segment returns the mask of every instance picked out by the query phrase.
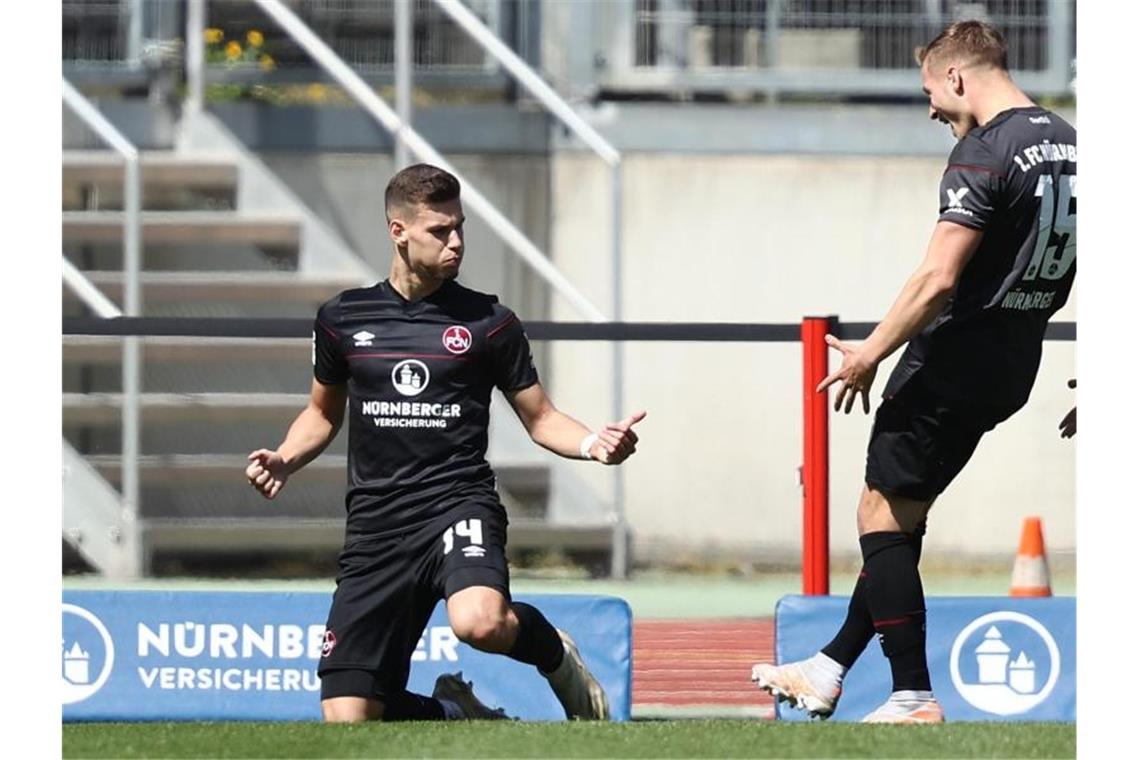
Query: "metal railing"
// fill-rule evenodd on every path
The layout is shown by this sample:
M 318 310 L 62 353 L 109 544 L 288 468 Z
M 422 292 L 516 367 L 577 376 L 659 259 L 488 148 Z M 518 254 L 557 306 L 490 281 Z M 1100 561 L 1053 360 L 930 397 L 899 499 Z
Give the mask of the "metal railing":
M 755 91 L 778 97 L 781 93 L 850 96 L 913 96 L 913 51 L 951 21 L 981 17 L 1002 29 L 1009 41 L 1011 66 L 1019 84 L 1035 95 L 1071 95 L 1076 0 L 652 0 L 581 0 L 553 9 L 542 5 L 544 27 L 559 13 L 582 19 L 565 29 L 573 37 L 542 52 L 544 70 L 558 69 L 560 55 L 581 59 L 573 72 L 557 73 L 562 91 L 652 93 Z M 172 0 L 65 0 L 62 5 L 64 67 L 68 75 L 146 75 L 147 51 L 174 42 L 186 4 Z M 397 32 L 391 22 L 397 0 L 310 0 L 293 4 L 296 14 L 366 81 L 388 80 L 398 69 Z M 417 19 L 409 54 L 423 83 L 496 87 L 501 78 L 497 60 L 472 41 L 433 0 L 409 0 Z M 319 72 L 290 40 L 270 40 L 266 49 L 274 59 L 273 71 L 262 71 L 257 62 L 210 65 L 210 80 L 261 82 L 311 81 Z M 511 37 L 513 48 L 534 63 L 539 57 L 535 25 L 519 21 L 538 19 L 537 0 L 506 6 L 502 0 L 464 0 L 465 5 L 499 38 Z M 219 3 L 218 22 L 242 33 L 261 24 L 260 15 L 250 13 L 251 3 Z
M 107 65 L 136 66 L 140 63 L 139 53 L 141 49 L 143 33 L 141 0 L 126 2 L 119 0 L 65 0 L 61 3 L 62 19 L 62 52 L 64 61 L 90 66 Z
M 144 48 L 149 41 L 175 39 L 183 23 L 185 4 L 182 0 L 63 0 L 61 7 L 63 61 L 79 67 L 140 67 Z M 302 3 L 293 3 L 296 13 L 343 58 L 366 76 L 380 72 L 391 72 L 395 68 L 394 37 L 389 24 L 396 0 L 306 0 Z M 478 72 L 495 68 L 495 62 L 474 45 L 437 10 L 430 0 L 413 0 L 423 33 L 416 37 L 415 63 L 428 70 Z M 232 1 L 219 5 L 216 15 L 218 23 L 246 31 L 260 23 L 251 3 Z M 501 0 L 469 0 L 469 4 L 497 34 L 501 32 L 504 15 Z M 309 67 L 303 51 L 286 40 L 272 49 L 277 63 L 281 68 Z
M 109 319 L 123 316 L 122 311 L 109 299 L 77 268 L 65 257 L 62 261 L 62 272 L 64 284 L 89 308 L 100 318 Z
M 589 124 L 528 65 L 486 26 L 460 0 L 435 0 L 436 4 L 517 80 L 521 85 L 603 160 L 610 169 L 611 213 L 611 254 L 612 322 L 621 322 L 623 315 L 623 281 L 621 240 L 623 199 L 622 186 L 622 157 L 619 151 Z M 624 478 L 620 468 L 615 468 L 613 474 L 615 531 L 612 554 L 612 576 L 624 577 L 626 570 L 626 522 L 624 512 Z M 624 416 L 624 345 L 616 341 L 613 345 L 612 416 L 616 421 Z
M 122 157 L 124 162 L 124 185 L 123 270 L 124 275 L 123 308 L 121 314 L 131 318 L 142 314 L 142 296 L 140 284 L 141 254 L 140 216 L 141 200 L 139 157 L 137 148 L 100 113 L 98 109 L 65 79 L 62 83 L 64 103 Z M 139 474 L 141 362 L 139 337 L 124 338 L 122 350 L 122 388 L 123 398 L 121 431 L 123 464 L 121 490 L 124 511 L 131 523 L 138 517 L 140 486 Z M 63 259 L 64 280 L 83 297 L 96 313 L 106 317 L 113 306 L 67 260 Z
M 559 272 L 541 251 L 491 204 L 484 196 L 410 126 L 411 73 L 408 59 L 411 7 L 399 1 L 393 5 L 394 25 L 406 37 L 397 43 L 403 54 L 398 60 L 403 70 L 397 72 L 399 114 L 391 109 L 358 74 L 309 28 L 301 19 L 278 0 L 255 0 L 258 6 L 325 70 L 358 104 L 397 139 L 396 164 L 406 164 L 409 154 L 454 173 L 465 187 L 464 202 L 491 227 L 498 236 L 581 315 L 592 322 L 604 322 L 607 318 Z M 602 158 L 611 170 L 614 320 L 622 318 L 620 239 L 622 198 L 621 194 L 621 154 L 564 102 L 536 73 L 486 27 L 470 9 L 458 2 L 443 0 L 437 6 L 479 44 L 492 57 Z M 615 566 L 623 573 L 626 566 L 622 484 L 620 473 L 615 474 Z M 189 50 L 201 49 L 205 22 L 204 0 L 190 0 L 188 39 Z M 618 343 L 614 350 L 614 413 L 621 415 L 623 374 L 622 346 Z M 191 109 L 201 107 L 203 78 L 195 72 L 188 76 L 188 104 Z M 197 57 L 191 64 L 201 66 Z
M 972 18 L 988 21 L 1003 31 L 1008 40 L 1011 70 L 1022 88 L 1037 94 L 1062 95 L 1071 93 L 1071 68 L 1075 45 L 1075 0 L 988 0 L 970 3 L 953 0 L 708 0 L 625 0 L 608 4 L 601 12 L 608 15 L 608 23 L 598 25 L 609 37 L 598 45 L 606 51 L 606 70 L 599 73 L 596 84 L 607 90 L 676 92 L 693 91 L 757 91 L 775 97 L 782 93 L 902 96 L 915 94 L 913 49 L 926 43 L 951 22 Z
M 62 4 L 62 54 L 65 76 L 73 79 L 94 77 L 101 81 L 147 81 L 154 67 L 161 66 L 164 56 L 169 62 L 171 49 L 178 46 L 178 32 L 182 22 L 183 4 L 172 0 L 65 0 Z
M 324 70 L 337 81 L 356 102 L 384 128 L 405 144 L 418 159 L 438 166 L 454 174 L 464 187 L 464 199 L 467 205 L 521 258 L 584 317 L 590 321 L 601 322 L 606 320 L 604 314 L 582 295 L 532 242 L 490 202 L 484 194 L 437 151 L 374 92 L 372 88 L 280 0 L 255 0 L 262 10 L 305 49 Z M 189 44 L 194 45 L 194 36 L 202 32 L 191 29 L 188 33 Z M 205 0 L 190 0 L 191 3 L 201 3 Z
M 394 12 L 394 6 L 403 0 L 310 0 L 303 8 L 298 8 L 298 15 L 348 63 L 363 74 L 381 71 L 394 71 L 397 67 L 395 34 L 376 34 L 377 30 L 387 31 Z M 495 69 L 495 61 L 475 46 L 433 6 L 432 0 L 409 0 L 411 9 L 424 33 L 415 37 L 412 53 L 416 64 L 426 69 L 476 72 Z M 502 0 L 469 0 L 469 5 L 498 35 L 503 21 Z

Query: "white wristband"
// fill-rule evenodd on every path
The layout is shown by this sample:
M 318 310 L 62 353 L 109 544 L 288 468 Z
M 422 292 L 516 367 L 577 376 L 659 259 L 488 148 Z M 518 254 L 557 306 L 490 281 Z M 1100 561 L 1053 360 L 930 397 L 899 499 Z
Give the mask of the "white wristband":
M 590 452 L 594 444 L 598 439 L 598 435 L 595 433 L 591 433 L 582 439 L 579 450 L 581 458 L 587 460 L 593 459 Z

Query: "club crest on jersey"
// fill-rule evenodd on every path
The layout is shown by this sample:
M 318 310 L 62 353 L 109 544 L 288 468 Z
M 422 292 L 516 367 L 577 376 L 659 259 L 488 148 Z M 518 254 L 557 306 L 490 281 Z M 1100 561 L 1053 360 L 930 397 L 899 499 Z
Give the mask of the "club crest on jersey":
M 447 328 L 444 332 L 442 338 L 443 345 L 447 351 L 453 354 L 462 354 L 468 351 L 472 344 L 472 336 L 469 330 L 465 326 L 459 325 L 454 325 Z
M 327 657 L 331 654 L 337 643 L 337 639 L 335 633 L 331 630 L 326 630 L 323 637 L 321 651 L 321 657 Z
M 372 341 L 376 336 L 370 332 L 361 330 L 363 331 L 358 332 L 352 336 L 355 342 L 355 346 L 360 347 L 369 347 L 373 345 Z
M 396 364 L 392 371 L 392 380 L 394 388 L 403 396 L 415 396 L 421 393 L 428 385 L 430 378 L 429 370 L 423 362 L 413 359 L 407 359 Z

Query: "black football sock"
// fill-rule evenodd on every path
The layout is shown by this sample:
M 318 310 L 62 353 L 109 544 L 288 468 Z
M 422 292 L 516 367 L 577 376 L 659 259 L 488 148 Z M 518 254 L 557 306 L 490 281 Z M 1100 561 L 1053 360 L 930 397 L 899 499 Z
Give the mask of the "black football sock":
M 911 690 L 931 690 L 926 658 L 925 614 L 924 595 L 918 569 L 917 555 L 921 552 L 921 536 L 916 546 L 914 535 L 901 532 L 874 532 L 860 538 L 866 574 L 866 594 L 874 629 L 879 635 L 883 651 L 890 661 L 894 691 Z
M 866 596 L 866 570 L 862 567 L 854 587 L 845 620 L 836 636 L 821 651 L 830 658 L 846 668 L 851 668 L 873 637 L 875 632 Z M 916 566 L 920 560 L 925 530 L 925 520 L 909 537 L 909 543 L 914 553 Z M 876 542 L 871 540 L 872 547 L 876 546 Z
M 866 597 L 866 571 L 861 569 L 850 599 L 847 615 L 838 634 L 820 651 L 845 668 L 851 668 L 869 643 L 874 634 L 874 629 Z
M 909 534 L 909 538 L 910 544 L 914 552 L 916 565 L 920 562 L 923 544 L 923 538 L 926 531 L 926 519 L 924 518 L 918 525 L 913 533 Z
M 507 655 L 515 660 L 536 666 L 542 672 L 551 673 L 561 664 L 564 653 L 563 643 L 556 629 L 537 608 L 525 603 L 512 602 L 511 607 L 519 622 L 518 633 L 514 644 Z
M 405 691 L 397 695 L 384 700 L 385 706 L 382 720 L 387 721 L 445 720 L 445 709 L 439 700 L 410 692 Z

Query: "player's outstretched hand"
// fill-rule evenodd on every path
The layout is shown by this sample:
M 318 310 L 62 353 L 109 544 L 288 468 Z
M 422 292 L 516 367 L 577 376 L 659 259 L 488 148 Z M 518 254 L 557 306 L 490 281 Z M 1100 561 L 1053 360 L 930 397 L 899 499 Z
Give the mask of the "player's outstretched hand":
M 597 433 L 598 437 L 591 450 L 591 457 L 604 464 L 613 465 L 619 464 L 624 461 L 635 452 L 638 438 L 632 427 L 646 416 L 646 411 L 639 411 L 615 423 L 609 423 Z
M 247 458 L 250 462 L 246 470 L 246 477 L 253 488 L 266 498 L 272 499 L 283 489 L 288 477 L 287 468 L 281 455 L 274 451 L 263 449 L 259 449 L 250 453 Z
M 824 337 L 828 346 L 841 352 L 843 356 L 840 368 L 822 381 L 815 390 L 820 393 L 836 382 L 842 383 L 835 399 L 834 408 L 838 413 L 846 398 L 844 413 L 850 413 L 856 397 L 861 395 L 864 414 L 869 413 L 870 409 L 869 393 L 877 372 L 877 363 L 870 362 L 861 355 L 859 346 L 842 342 L 830 334 Z
M 1072 438 L 1077 433 L 1077 410 L 1075 405 L 1072 410 L 1065 416 L 1059 425 L 1062 438 Z M 1070 379 L 1067 386 L 1074 389 L 1078 386 L 1076 379 Z

